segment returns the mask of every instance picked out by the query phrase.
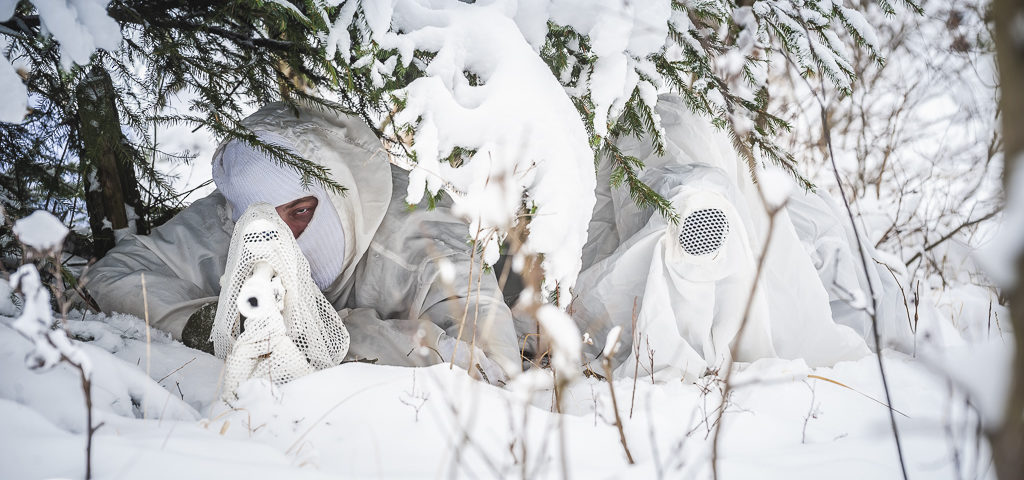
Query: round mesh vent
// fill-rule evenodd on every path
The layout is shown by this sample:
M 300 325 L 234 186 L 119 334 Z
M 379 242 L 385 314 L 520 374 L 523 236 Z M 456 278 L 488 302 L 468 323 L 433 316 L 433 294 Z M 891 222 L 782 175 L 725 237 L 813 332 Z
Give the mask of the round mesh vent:
M 723 244 L 728 234 L 729 228 L 728 218 L 722 210 L 716 209 L 702 209 L 692 213 L 685 218 L 679 237 L 679 241 L 685 252 L 694 256 L 706 255 L 716 252 Z

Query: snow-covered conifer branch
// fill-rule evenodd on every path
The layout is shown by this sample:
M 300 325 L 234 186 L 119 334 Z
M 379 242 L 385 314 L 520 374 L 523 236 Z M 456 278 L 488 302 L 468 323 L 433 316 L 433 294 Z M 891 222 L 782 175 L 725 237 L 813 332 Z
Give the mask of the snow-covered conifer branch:
M 412 167 L 409 200 L 412 204 L 448 185 L 463 193 L 475 190 L 471 184 L 504 175 L 513 177 L 523 199 L 493 206 L 505 213 L 482 227 L 508 230 L 519 211 L 537 208 L 537 215 L 530 216 L 532 241 L 527 241 L 527 251 L 544 255 L 551 280 L 570 287 L 575 275 L 576 251 L 585 223 L 568 217 L 587 217 L 589 198 L 568 209 L 563 196 L 590 197 L 587 190 L 545 196 L 548 182 L 564 187 L 566 178 L 583 179 L 582 186 L 593 182 L 582 156 L 614 162 L 614 183 L 626 186 L 637 203 L 674 219 L 669 204 L 637 178 L 642 165 L 614 154 L 613 142 L 621 136 L 648 137 L 659 151 L 662 146 L 660 120 L 653 111 L 659 90 L 680 90 L 691 108 L 712 118 L 720 127 L 730 129 L 752 166 L 761 160 L 776 163 L 801 180 L 793 158 L 774 144 L 774 137 L 789 125 L 768 111 L 767 49 L 780 48 L 795 52 L 805 70 L 828 77 L 845 92 L 849 90 L 853 75 L 845 45 L 834 31 L 844 27 L 855 41 L 877 56 L 873 33 L 858 12 L 837 2 L 760 1 L 743 8 L 724 1 L 660 1 L 631 4 L 614 1 L 557 0 L 533 6 L 497 1 L 468 5 L 458 1 L 428 3 L 411 0 L 377 2 L 343 1 L 329 31 L 323 35 L 325 52 L 347 69 L 348 85 L 370 91 L 364 104 L 386 117 L 381 130 Z M 567 120 L 551 127 L 573 141 L 538 142 L 536 122 L 553 116 Z M 539 64 L 547 67 L 540 84 L 524 86 L 525 73 Z M 543 245 L 548 236 L 572 239 L 551 250 Z M 517 98 L 516 105 L 495 112 L 500 98 Z M 549 175 L 557 161 L 566 177 Z M 564 111 L 567 104 L 577 111 L 570 121 Z M 479 202 L 474 198 L 456 198 L 456 202 Z

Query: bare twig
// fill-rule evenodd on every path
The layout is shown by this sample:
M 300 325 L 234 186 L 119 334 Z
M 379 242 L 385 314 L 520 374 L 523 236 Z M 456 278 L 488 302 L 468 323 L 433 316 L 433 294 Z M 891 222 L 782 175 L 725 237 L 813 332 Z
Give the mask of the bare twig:
M 805 380 L 805 383 L 808 387 L 811 393 L 810 405 L 807 413 L 804 418 L 803 426 L 801 436 L 801 443 L 806 445 L 806 432 L 809 421 L 812 418 L 817 418 L 817 408 L 815 402 L 816 398 L 815 385 Z
M 896 423 L 888 381 L 884 365 L 881 340 L 878 328 L 877 307 L 877 300 L 871 278 L 866 252 L 857 227 L 853 212 L 847 199 L 835 159 L 832 146 L 830 129 L 828 121 L 828 111 L 827 104 L 815 95 L 819 102 L 823 133 L 825 138 L 834 175 L 847 213 L 853 230 L 862 267 L 866 277 L 871 301 L 871 310 L 869 314 L 872 321 L 872 332 L 876 350 L 876 356 L 884 390 L 889 413 L 891 426 L 896 445 L 902 476 L 904 480 L 908 478 L 899 432 Z
M 919 251 L 906 261 L 906 265 L 910 265 L 920 258 L 924 252 L 928 252 L 951 238 L 957 233 L 963 229 L 980 223 L 990 219 L 1000 213 L 1003 209 L 998 209 L 973 220 L 966 221 L 961 224 L 937 240 L 926 245 L 923 250 Z
M 148 307 L 148 300 L 145 273 L 141 273 L 140 276 L 144 307 L 144 315 L 146 326 L 146 372 L 147 378 L 151 378 L 151 337 L 149 316 Z M 146 410 L 147 396 L 144 395 L 143 402 L 143 418 L 146 419 Z

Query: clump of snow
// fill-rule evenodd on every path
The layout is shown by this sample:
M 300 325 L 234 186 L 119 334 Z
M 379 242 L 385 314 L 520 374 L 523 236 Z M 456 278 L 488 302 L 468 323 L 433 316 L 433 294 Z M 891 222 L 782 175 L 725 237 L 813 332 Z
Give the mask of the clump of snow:
M 573 0 L 556 0 L 551 2 L 549 9 L 550 21 L 562 26 L 567 26 L 591 39 L 591 52 L 597 59 L 589 76 L 589 93 L 594 105 L 593 127 L 596 135 L 603 137 L 608 133 L 608 122 L 618 115 L 633 92 L 641 82 L 638 70 L 655 71 L 647 57 L 659 51 L 665 46 L 668 33 L 668 22 L 672 12 L 671 2 L 664 0 L 652 0 L 641 2 L 624 2 L 616 0 L 589 1 Z
M 69 0 L 62 2 L 36 0 L 32 2 L 38 12 L 43 30 L 53 36 L 60 45 L 62 67 L 68 70 L 73 63 L 81 65 L 89 64 L 92 53 L 98 49 L 113 51 L 119 46 L 121 38 L 119 25 L 106 12 L 110 0 Z
M 428 51 L 437 53 L 425 66 L 425 75 L 397 94 L 405 98 L 405 108 L 394 117 L 394 129 L 413 124 L 415 164 L 409 173 L 408 203 L 418 203 L 426 192 L 433 195 L 444 187 L 454 194 L 454 211 L 470 220 L 469 237 L 484 242 L 488 260 L 495 260 L 500 234 L 516 224 L 524 201 L 530 210 L 530 234 L 523 247 L 525 252 L 544 255 L 545 289 L 572 287 L 581 266 L 581 254 L 594 201 L 595 176 L 593 158 L 585 128 L 575 106 L 530 43 L 520 33 L 507 4 L 469 5 L 458 2 L 381 1 L 361 3 L 371 37 L 384 49 L 397 49 L 399 62 L 407 66 L 413 61 L 413 51 Z M 456 146 L 471 150 L 475 153 L 458 169 L 443 161 Z M 471 85 L 466 72 L 478 78 L 483 84 Z
M 767 208 L 775 210 L 783 206 L 788 200 L 794 188 L 794 181 L 791 175 L 776 166 L 771 166 L 759 172 L 757 178 L 760 189 Z
M 601 355 L 605 358 L 611 359 L 620 348 L 620 339 L 622 331 L 622 327 L 620 325 L 616 325 L 608 332 L 605 343 L 605 347 Z
M 448 259 L 444 257 L 438 259 L 438 271 L 439 279 L 446 285 L 454 285 L 456 275 L 456 271 L 453 263 Z
M 551 366 L 565 381 L 571 381 L 581 374 L 582 343 L 581 336 L 574 320 L 566 313 L 550 304 L 546 304 L 539 307 L 536 314 L 537 319 L 547 336 L 551 350 Z
M 14 223 L 13 230 L 19 241 L 25 245 L 39 252 L 52 252 L 60 249 L 69 230 L 62 222 L 49 212 L 40 209 L 23 218 L 18 220 Z

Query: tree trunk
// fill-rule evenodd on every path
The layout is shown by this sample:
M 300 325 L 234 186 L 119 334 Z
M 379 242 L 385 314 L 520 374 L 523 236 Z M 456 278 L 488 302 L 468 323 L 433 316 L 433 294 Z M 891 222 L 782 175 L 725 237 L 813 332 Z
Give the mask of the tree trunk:
M 80 157 L 80 168 L 84 182 L 86 206 L 94 243 L 93 257 L 101 257 L 115 245 L 114 231 L 134 225 L 140 233 L 147 233 L 141 222 L 141 201 L 130 149 L 122 133 L 119 116 L 114 101 L 116 93 L 108 72 L 100 66 L 94 66 L 78 88 L 77 96 L 80 130 L 83 148 Z M 132 217 L 126 208 L 132 206 Z
M 993 8 L 1000 90 L 1000 107 L 1003 115 L 1004 167 L 1003 179 L 1004 189 L 1020 188 L 1020 185 L 1011 185 L 1011 178 L 1016 168 L 1024 168 L 1018 161 L 1024 153 L 1024 91 L 1020 88 L 1024 83 L 1024 4 L 1015 0 L 993 0 Z M 1012 381 L 1003 425 L 996 431 L 990 433 L 997 475 L 1002 480 L 1024 478 L 1024 405 L 1024 356 L 1021 347 L 1024 343 L 1024 256 L 1020 254 L 1015 260 L 1017 283 L 1005 292 L 1008 298 L 1015 340 L 1017 346 L 1012 367 Z

